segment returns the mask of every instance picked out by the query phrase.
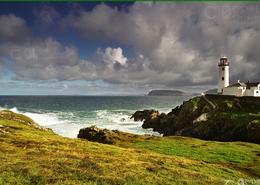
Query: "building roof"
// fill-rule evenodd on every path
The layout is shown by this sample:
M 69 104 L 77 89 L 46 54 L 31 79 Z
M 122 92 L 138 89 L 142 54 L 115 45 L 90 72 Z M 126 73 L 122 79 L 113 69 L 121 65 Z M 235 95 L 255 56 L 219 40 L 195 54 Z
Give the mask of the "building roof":
M 251 83 L 247 82 L 247 83 L 238 82 L 238 83 L 233 84 L 227 87 L 246 87 L 247 89 L 253 87 L 257 87 L 260 83 L 260 82 L 255 82 Z
M 228 86 L 229 87 L 243 87 L 241 86 L 245 87 L 247 85 L 244 83 L 239 82 Z
M 246 83 L 247 88 L 254 87 L 258 86 L 260 83 L 260 82 L 248 83 L 250 82 Z

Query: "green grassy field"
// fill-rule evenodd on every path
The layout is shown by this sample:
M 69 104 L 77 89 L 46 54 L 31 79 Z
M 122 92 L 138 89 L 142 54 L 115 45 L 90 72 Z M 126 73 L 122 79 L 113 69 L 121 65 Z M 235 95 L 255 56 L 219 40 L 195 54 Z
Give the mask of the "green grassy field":
M 81 139 L 70 139 L 59 136 L 50 131 L 37 128 L 30 119 L 10 112 L 1 112 L 0 117 L 0 184 L 73 184 L 170 184 L 218 184 L 220 185 L 225 184 L 226 180 L 232 180 L 235 182 L 242 178 L 250 182 L 259 183 L 260 175 L 260 145 L 240 142 L 212 142 L 189 138 L 181 137 L 155 137 L 141 136 L 129 141 L 120 142 L 115 145 L 109 145 L 92 142 Z

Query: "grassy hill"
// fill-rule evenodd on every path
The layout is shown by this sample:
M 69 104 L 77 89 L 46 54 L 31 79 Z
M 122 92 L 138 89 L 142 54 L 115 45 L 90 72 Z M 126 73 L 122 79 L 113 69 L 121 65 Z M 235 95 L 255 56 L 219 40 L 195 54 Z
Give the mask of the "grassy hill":
M 184 137 L 168 137 L 132 136 L 133 139 L 121 141 L 114 145 L 110 145 L 87 141 L 82 139 L 73 139 L 65 138 L 55 134 L 50 130 L 41 128 L 30 119 L 22 115 L 16 114 L 9 111 L 1 111 L 0 116 L 0 184 L 63 184 L 155 184 L 217 184 L 222 185 L 228 180 L 232 180 L 235 182 L 242 178 L 249 182 L 260 182 L 255 180 L 260 179 L 260 145 L 240 142 L 210 142 Z

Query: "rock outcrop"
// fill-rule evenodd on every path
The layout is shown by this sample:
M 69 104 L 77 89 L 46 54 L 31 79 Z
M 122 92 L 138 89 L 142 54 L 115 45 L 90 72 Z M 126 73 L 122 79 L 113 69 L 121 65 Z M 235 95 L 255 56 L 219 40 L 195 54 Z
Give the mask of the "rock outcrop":
M 111 130 L 98 128 L 95 126 L 91 126 L 89 127 L 80 129 L 79 133 L 77 137 L 79 138 L 86 139 L 90 141 L 101 142 L 99 143 L 110 144 L 116 144 L 117 142 L 124 141 L 128 142 L 132 140 L 134 140 L 139 136 L 132 134 L 123 132 L 116 130 Z
M 157 110 L 151 109 L 153 110 L 136 111 L 132 116 L 131 119 L 134 119 L 134 121 L 141 121 L 151 119 L 156 119 L 154 118 L 158 117 L 159 113 Z
M 228 141 L 246 141 L 260 144 L 260 98 L 242 97 L 240 98 L 227 96 L 205 95 L 207 96 L 196 97 L 189 100 L 177 107 L 167 114 L 152 110 L 136 111 L 131 118 L 138 121 L 143 121 L 142 128 L 153 128 L 153 130 L 159 132 L 165 136 L 178 135 L 193 137 L 207 140 Z

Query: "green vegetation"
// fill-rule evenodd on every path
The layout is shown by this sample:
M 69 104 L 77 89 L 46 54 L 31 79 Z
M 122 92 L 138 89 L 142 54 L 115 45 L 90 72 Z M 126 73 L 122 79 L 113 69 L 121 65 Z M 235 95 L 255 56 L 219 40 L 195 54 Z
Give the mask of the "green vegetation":
M 218 162 L 225 163 L 237 163 L 241 164 L 246 163 L 251 163 L 257 159 L 256 153 L 260 154 L 260 146 L 256 145 L 250 149 L 251 143 L 249 146 L 247 143 L 233 142 L 234 143 L 228 142 L 225 143 L 221 142 L 217 142 L 211 141 L 213 142 L 204 141 L 196 139 L 176 136 L 160 138 L 135 143 L 134 146 L 163 154 L 170 155 L 186 157 L 207 162 L 220 163 Z M 259 149 L 257 153 L 255 149 Z
M 226 180 L 232 180 L 236 181 L 241 178 L 249 180 L 260 179 L 260 145 L 240 142 L 227 142 L 227 143 L 203 141 L 195 139 L 180 137 L 166 137 L 162 138 L 145 136 L 135 137 L 128 141 L 123 139 L 114 145 L 110 145 L 87 141 L 83 139 L 70 139 L 59 136 L 49 130 L 40 128 L 31 120 L 23 116 L 6 111 L 0 113 L 0 185 L 11 184 L 94 184 L 191 184 L 224 184 Z
M 142 128 L 150 128 L 166 136 L 171 136 L 178 135 L 185 136 L 207 140 L 222 141 L 239 141 L 250 142 L 260 144 L 260 98 L 250 97 L 236 97 L 230 96 L 208 95 L 203 96 L 198 96 L 191 99 L 176 107 L 170 112 L 166 114 L 164 113 L 160 113 L 155 110 L 150 110 L 136 111 L 132 117 L 136 121 L 143 121 Z

